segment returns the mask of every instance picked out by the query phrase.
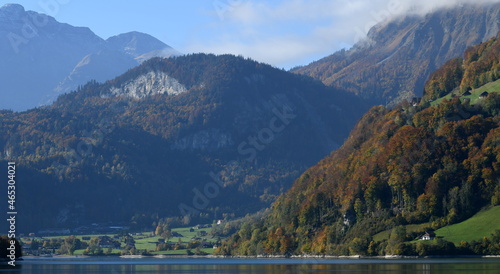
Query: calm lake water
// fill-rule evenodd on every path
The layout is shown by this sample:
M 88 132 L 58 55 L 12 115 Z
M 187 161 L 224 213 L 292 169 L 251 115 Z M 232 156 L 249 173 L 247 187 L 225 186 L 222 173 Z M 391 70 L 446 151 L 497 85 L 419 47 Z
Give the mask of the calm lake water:
M 70 258 L 66 259 L 56 258 L 25 259 L 18 268 L 14 270 L 5 266 L 0 267 L 0 273 L 108 273 L 112 274 L 125 273 L 341 273 L 457 273 L 500 273 L 500 258 L 476 258 L 438 259 L 254 259 L 188 258 L 118 258 L 102 257 L 98 258 Z

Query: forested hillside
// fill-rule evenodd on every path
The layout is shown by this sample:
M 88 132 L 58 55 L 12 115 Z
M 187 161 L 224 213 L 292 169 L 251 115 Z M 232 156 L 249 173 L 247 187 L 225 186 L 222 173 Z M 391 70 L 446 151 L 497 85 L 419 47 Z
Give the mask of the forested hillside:
M 463 57 L 453 59 L 449 61 L 439 69 L 432 74 L 425 87 L 425 94 L 423 102 L 426 102 L 437 99 L 451 93 L 453 96 L 461 96 L 465 94 L 486 84 L 500 79 L 500 64 L 499 60 L 500 52 L 500 43 L 497 37 L 481 44 L 468 48 Z
M 257 211 L 268 206 L 281 193 L 289 188 L 296 177 L 308 167 L 342 144 L 351 128 L 367 108 L 363 101 L 348 93 L 327 87 L 311 78 L 295 75 L 258 62 L 229 55 L 221 56 L 197 54 L 167 59 L 153 59 L 113 80 L 102 84 L 91 82 L 74 92 L 61 96 L 53 105 L 19 113 L 8 111 L 0 111 L 0 158 L 4 161 L 16 161 L 18 165 L 18 206 L 23 213 L 19 226 L 31 233 L 50 226 L 71 228 L 83 224 L 108 221 L 129 224 L 137 228 L 148 228 L 161 218 L 171 217 L 185 224 L 201 221 L 211 223 L 214 218 L 238 216 Z
M 442 241 L 435 246 L 410 243 L 418 234 L 406 233 L 404 225 L 420 224 L 419 234 L 467 219 L 484 207 L 500 205 L 500 94 L 491 91 L 488 96 L 473 104 L 468 100 L 461 100 L 457 97 L 431 107 L 427 101 L 415 106 L 405 102 L 391 109 L 381 106 L 374 107 L 361 119 L 344 145 L 301 175 L 290 190 L 278 198 L 267 217 L 246 224 L 218 252 L 222 254 L 298 254 L 377 255 L 394 254 L 421 255 L 432 254 L 432 249 L 439 254 L 498 254 L 500 250 L 498 232 L 492 239 L 470 245 L 466 243 L 459 247 Z M 466 89 L 484 84 L 497 78 L 497 67 L 500 61 L 497 51 L 500 41 L 495 39 L 468 49 L 463 62 L 458 59 L 453 60 L 436 72 L 427 86 L 425 98 L 434 98 L 442 96 L 460 86 Z M 374 234 L 396 228 L 388 240 L 378 241 L 373 238 Z

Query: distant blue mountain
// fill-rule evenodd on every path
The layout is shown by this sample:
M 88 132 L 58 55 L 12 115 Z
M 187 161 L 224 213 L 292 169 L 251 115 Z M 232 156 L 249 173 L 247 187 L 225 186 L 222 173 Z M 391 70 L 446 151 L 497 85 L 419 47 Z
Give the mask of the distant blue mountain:
M 52 17 L 32 11 L 26 11 L 23 6 L 16 4 L 6 4 L 0 8 L 0 59 L 3 63 L 0 67 L 0 109 L 25 110 L 52 102 L 58 95 L 73 90 L 91 80 L 104 81 L 115 77 L 135 66 L 152 57 L 167 57 L 180 54 L 159 40 L 147 34 L 136 32 L 125 33 L 104 40 L 85 27 L 75 27 L 68 24 L 58 22 Z

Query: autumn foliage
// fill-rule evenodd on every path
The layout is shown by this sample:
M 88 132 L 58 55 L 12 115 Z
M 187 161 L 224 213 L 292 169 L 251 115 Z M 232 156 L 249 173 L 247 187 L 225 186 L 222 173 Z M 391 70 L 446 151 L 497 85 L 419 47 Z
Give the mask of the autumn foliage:
M 403 241 L 408 241 L 406 232 L 394 232 L 387 242 L 375 242 L 372 238 L 376 233 L 409 224 L 427 224 L 430 230 L 467 219 L 483 207 L 500 204 L 500 115 L 500 95 L 492 92 L 487 98 L 474 105 L 456 98 L 445 100 L 434 108 L 425 104 L 416 107 L 404 102 L 392 109 L 379 106 L 372 108 L 359 122 L 343 146 L 302 174 L 295 182 L 291 190 L 279 197 L 267 218 L 255 225 L 256 232 L 264 234 L 265 254 L 314 254 L 355 255 L 412 254 L 416 247 L 405 245 Z M 436 98 L 447 94 L 460 87 L 465 88 L 474 87 L 496 79 L 500 41 L 495 39 L 467 50 L 465 60 L 453 59 L 433 75 L 427 86 L 427 98 Z M 241 237 L 231 245 L 240 247 L 233 252 L 241 252 L 242 245 L 246 254 L 258 253 L 254 239 Z M 441 241 L 438 246 L 447 252 L 455 248 Z
M 424 95 L 424 101 L 434 100 L 443 96 L 453 91 L 462 94 L 467 91 L 480 87 L 487 83 L 500 79 L 500 41 L 498 37 L 481 44 L 468 48 L 464 54 L 464 58 L 457 58 L 449 61 L 431 75 L 430 80 L 426 83 Z

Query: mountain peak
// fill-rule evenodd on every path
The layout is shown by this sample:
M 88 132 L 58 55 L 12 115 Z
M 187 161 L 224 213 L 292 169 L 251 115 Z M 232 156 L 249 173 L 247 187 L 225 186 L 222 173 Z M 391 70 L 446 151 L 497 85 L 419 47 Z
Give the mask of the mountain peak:
M 17 17 L 22 14 L 25 13 L 25 10 L 23 6 L 18 4 L 14 4 L 8 3 L 10 4 L 6 4 L 1 7 L 0 8 L 0 17 L 5 16 L 13 17 Z
M 134 31 L 112 36 L 106 40 L 108 44 L 115 48 L 120 50 L 134 57 L 137 57 L 149 52 L 160 49 L 171 48 L 161 41 L 154 37 L 148 34 Z

